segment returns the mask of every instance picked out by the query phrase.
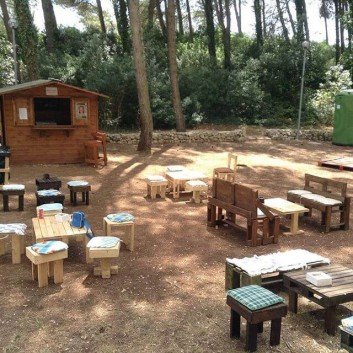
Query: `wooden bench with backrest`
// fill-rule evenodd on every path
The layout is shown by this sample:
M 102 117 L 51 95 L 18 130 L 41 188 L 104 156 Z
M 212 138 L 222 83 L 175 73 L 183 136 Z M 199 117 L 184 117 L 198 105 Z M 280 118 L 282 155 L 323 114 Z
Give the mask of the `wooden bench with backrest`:
M 313 208 L 321 212 L 321 223 L 324 227 L 326 233 L 330 231 L 333 227 L 339 227 L 339 229 L 348 230 L 349 228 L 350 202 L 351 198 L 347 196 L 347 183 L 342 182 L 309 174 L 305 174 L 305 185 L 303 190 L 290 190 L 287 194 L 287 198 L 289 201 L 301 204 L 310 210 L 309 216 L 311 216 Z M 332 225 L 332 214 L 339 213 L 340 217 L 339 223 L 335 225 Z
M 208 200 L 208 225 L 213 227 L 219 224 L 225 223 L 242 230 L 245 230 L 247 234 L 246 238 L 247 244 L 253 246 L 270 244 L 278 242 L 279 226 L 279 217 L 271 213 L 267 207 L 259 201 L 258 191 L 243 185 L 219 178 L 213 178 L 213 194 Z M 237 222 L 237 215 L 246 219 L 246 227 L 241 226 Z M 223 217 L 223 209 L 227 213 Z

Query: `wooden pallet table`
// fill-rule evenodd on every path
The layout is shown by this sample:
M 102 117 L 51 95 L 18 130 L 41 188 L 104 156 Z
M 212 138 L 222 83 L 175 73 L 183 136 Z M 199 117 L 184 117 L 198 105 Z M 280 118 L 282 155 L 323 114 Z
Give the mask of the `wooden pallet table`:
M 291 272 L 283 275 L 284 285 L 289 291 L 289 310 L 295 313 L 298 311 L 298 295 L 301 295 L 323 307 L 325 310 L 325 331 L 331 335 L 335 335 L 337 326 L 336 323 L 336 310 L 339 304 L 342 304 L 353 301 L 353 270 L 340 265 L 330 265 L 320 267 L 320 271 L 324 272 L 332 277 L 332 286 L 317 287 L 306 280 L 306 273 L 312 270 L 298 271 Z
M 196 180 L 200 180 L 206 182 L 207 182 L 207 178 L 203 173 L 199 172 L 192 171 L 185 169 L 186 170 L 179 171 L 167 172 L 166 175 L 166 179 L 168 180 L 170 191 L 171 189 L 172 193 L 174 199 L 178 199 L 180 196 L 180 192 L 184 189 L 186 181 Z
M 62 184 L 60 180 L 60 179 L 55 176 L 51 176 L 48 174 L 47 174 L 37 178 L 36 177 L 35 182 L 38 190 L 54 189 L 58 190 L 61 188 Z
M 86 253 L 86 261 L 91 263 L 86 246 L 89 240 L 86 234 L 86 228 L 80 228 L 72 227 L 69 221 L 59 222 L 56 221 L 54 216 L 49 216 L 42 219 L 36 218 L 32 218 L 32 220 L 36 242 L 41 242 L 49 240 L 60 240 L 68 244 L 69 239 L 74 239 L 77 241 L 83 241 Z
M 281 198 L 271 198 L 265 200 L 264 203 L 270 210 L 277 214 L 281 216 L 285 216 L 289 215 L 291 217 L 290 230 L 291 231 L 283 233 L 285 235 L 296 235 L 304 233 L 301 229 L 300 231 L 298 225 L 299 219 L 299 215 L 303 213 L 309 212 L 309 209 L 302 206 L 286 200 Z

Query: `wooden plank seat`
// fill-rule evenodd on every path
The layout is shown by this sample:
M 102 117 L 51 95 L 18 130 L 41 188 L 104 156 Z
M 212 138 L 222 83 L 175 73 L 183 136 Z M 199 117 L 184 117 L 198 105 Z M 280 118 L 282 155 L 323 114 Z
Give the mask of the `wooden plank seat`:
M 229 291 L 227 295 L 227 303 L 230 307 L 230 338 L 240 338 L 241 324 L 241 316 L 246 320 L 246 350 L 253 352 L 257 350 L 257 334 L 263 332 L 263 323 L 266 321 L 271 321 L 270 345 L 275 346 L 280 344 L 281 328 L 281 319 L 287 315 L 287 306 L 282 298 L 264 288 L 254 285 L 249 286 Z M 243 301 L 242 297 L 250 299 Z M 252 303 L 247 304 L 251 299 Z
M 106 148 L 107 140 L 107 136 L 104 132 L 97 131 L 96 133 L 92 133 L 94 140 L 86 141 L 84 146 L 85 148 L 85 164 L 93 164 L 95 168 L 102 163 L 105 167 L 107 164 L 107 146 Z
M 158 175 L 148 175 L 145 179 L 147 186 L 147 197 L 149 197 L 152 199 L 156 199 L 157 195 L 161 196 L 160 197 L 160 198 L 165 199 L 166 195 L 166 189 L 168 185 L 168 180 L 162 176 Z
M 190 180 L 185 183 L 185 189 L 186 191 L 190 191 L 194 194 L 192 194 L 191 202 L 197 203 L 201 203 L 202 202 L 200 196 L 201 196 L 201 192 L 207 192 L 208 190 L 208 184 L 201 180 Z
M 21 184 L 6 184 L 8 185 L 3 185 L 1 189 L 0 190 L 0 194 L 2 195 L 3 199 L 3 211 L 8 213 L 9 209 L 9 197 L 12 196 L 18 196 L 18 211 L 23 211 L 24 209 L 24 202 L 25 186 Z
M 88 253 L 90 258 L 99 260 L 100 266 L 94 268 L 94 276 L 100 276 L 103 278 L 110 278 L 112 274 L 117 274 L 118 270 L 118 266 L 114 265 L 113 267 L 111 264 L 111 260 L 119 257 L 120 249 L 120 239 L 116 237 L 106 236 L 98 236 L 93 238 L 89 241 L 87 245 Z
M 349 226 L 350 204 L 351 198 L 347 196 L 347 183 L 342 182 L 309 174 L 305 174 L 305 185 L 303 190 L 289 190 L 287 193 L 287 200 L 300 204 L 309 209 L 308 215 L 312 216 L 312 210 L 315 209 L 321 213 L 321 225 L 323 226 L 326 233 L 337 227 L 343 230 L 348 230 Z M 332 225 L 332 214 L 338 213 L 340 218 L 338 224 Z
M 67 185 L 70 192 L 70 203 L 74 206 L 78 205 L 77 204 L 77 194 L 81 192 L 82 198 L 82 203 L 84 203 L 89 206 L 89 192 L 91 191 L 91 187 L 88 182 L 81 180 L 74 180 L 68 182 Z
M 68 258 L 68 245 L 60 241 L 46 241 L 48 242 L 34 244 L 33 246 L 26 247 L 26 254 L 27 258 L 31 261 L 32 265 L 32 280 L 38 280 L 38 287 L 44 287 L 48 285 L 48 277 L 54 277 L 54 283 L 58 284 L 63 282 L 63 259 Z M 39 247 L 44 249 L 47 248 L 47 253 L 44 251 L 38 250 Z
M 246 243 L 251 246 L 264 245 L 274 243 L 278 243 L 279 226 L 280 218 L 272 213 L 259 199 L 258 195 L 258 191 L 237 183 L 222 179 L 213 178 L 212 196 L 208 200 L 208 207 L 207 220 L 209 226 L 214 227 L 217 225 L 227 224 L 236 228 L 246 231 Z M 237 215 L 246 219 L 246 227 L 241 226 L 237 222 Z M 227 213 L 223 216 L 223 210 Z

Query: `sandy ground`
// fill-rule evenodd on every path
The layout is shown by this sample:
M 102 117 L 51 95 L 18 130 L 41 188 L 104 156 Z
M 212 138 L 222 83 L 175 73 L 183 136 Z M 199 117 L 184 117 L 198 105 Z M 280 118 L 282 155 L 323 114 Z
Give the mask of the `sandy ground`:
M 323 234 L 315 221 L 300 220 L 300 227 L 305 231 L 304 235 L 280 238 L 279 244 L 253 248 L 246 246 L 241 232 L 225 228 L 216 230 L 206 227 L 206 202 L 201 205 L 189 204 L 187 195 L 176 202 L 171 199 L 151 201 L 145 198 L 146 188 L 143 177 L 151 173 L 163 173 L 168 164 L 181 164 L 191 169 L 202 171 L 211 178 L 213 167 L 225 166 L 228 151 L 234 150 L 239 156 L 238 180 L 258 189 L 261 195 L 267 197 L 285 197 L 287 190 L 302 186 L 304 173 L 308 172 L 348 182 L 351 194 L 353 173 L 317 167 L 317 161 L 323 157 L 350 156 L 353 149 L 332 146 L 326 143 L 283 143 L 264 140 L 256 140 L 238 144 L 230 144 L 154 147 L 152 157 L 140 156 L 130 147 L 110 146 L 108 166 L 99 170 L 82 165 L 64 165 L 46 166 L 40 165 L 16 166 L 12 168 L 12 182 L 26 183 L 25 212 L 0 213 L 0 222 L 24 222 L 29 226 L 26 238 L 27 245 L 34 241 L 31 219 L 35 214 L 34 177 L 47 173 L 61 177 L 66 198 L 66 213 L 74 210 L 69 205 L 66 181 L 76 178 L 89 180 L 93 188 L 90 206 L 79 206 L 74 209 L 85 211 L 97 235 L 102 232 L 102 218 L 110 212 L 127 211 L 136 216 L 136 250 L 132 254 L 123 247 L 118 261 L 119 273 L 107 281 L 92 275 L 92 267 L 85 264 L 81 243 L 70 243 L 69 257 L 64 266 L 64 283 L 39 289 L 31 279 L 29 261 L 24 257 L 21 265 L 12 265 L 10 254 L 0 257 L 0 352 L 100 352 L 104 353 L 129 352 L 243 352 L 245 325 L 242 326 L 242 339 L 238 341 L 229 339 L 229 309 L 225 303 L 224 278 L 225 257 L 241 257 L 301 247 L 328 257 L 334 262 L 353 268 L 352 251 L 353 239 L 351 231 L 339 231 Z M 269 325 L 265 324 L 264 332 L 258 339 L 258 352 L 339 352 L 339 336 L 331 337 L 323 332 L 323 309 L 301 297 L 298 315 L 290 314 L 283 320 L 281 345 L 274 348 L 269 347 Z M 353 305 L 340 306 L 338 319 L 348 315 Z

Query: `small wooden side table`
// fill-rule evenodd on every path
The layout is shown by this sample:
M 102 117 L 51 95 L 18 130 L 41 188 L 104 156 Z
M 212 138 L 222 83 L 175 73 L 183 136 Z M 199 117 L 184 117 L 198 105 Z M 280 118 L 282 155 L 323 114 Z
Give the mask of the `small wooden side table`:
M 68 185 L 68 187 L 70 191 L 70 203 L 75 206 L 77 205 L 77 193 L 81 193 L 82 195 L 82 203 L 84 203 L 87 205 L 89 205 L 89 192 L 91 191 L 91 187 L 88 183 L 88 185 L 82 185 L 74 186 Z
M 121 228 L 124 230 L 124 234 L 120 235 L 119 234 L 119 238 L 126 244 L 126 246 L 131 252 L 134 251 L 134 223 L 133 221 L 125 222 L 114 222 L 110 221 L 107 217 L 104 217 L 103 222 L 103 230 L 105 235 L 109 236 L 113 236 L 114 229 Z
M 23 211 L 24 209 L 24 200 L 25 188 L 21 189 L 23 190 L 15 189 L 5 189 L 7 190 L 2 189 L 1 188 L 0 193 L 3 197 L 3 210 L 4 212 L 8 212 L 9 210 L 9 197 L 12 196 L 18 196 L 18 211 Z

